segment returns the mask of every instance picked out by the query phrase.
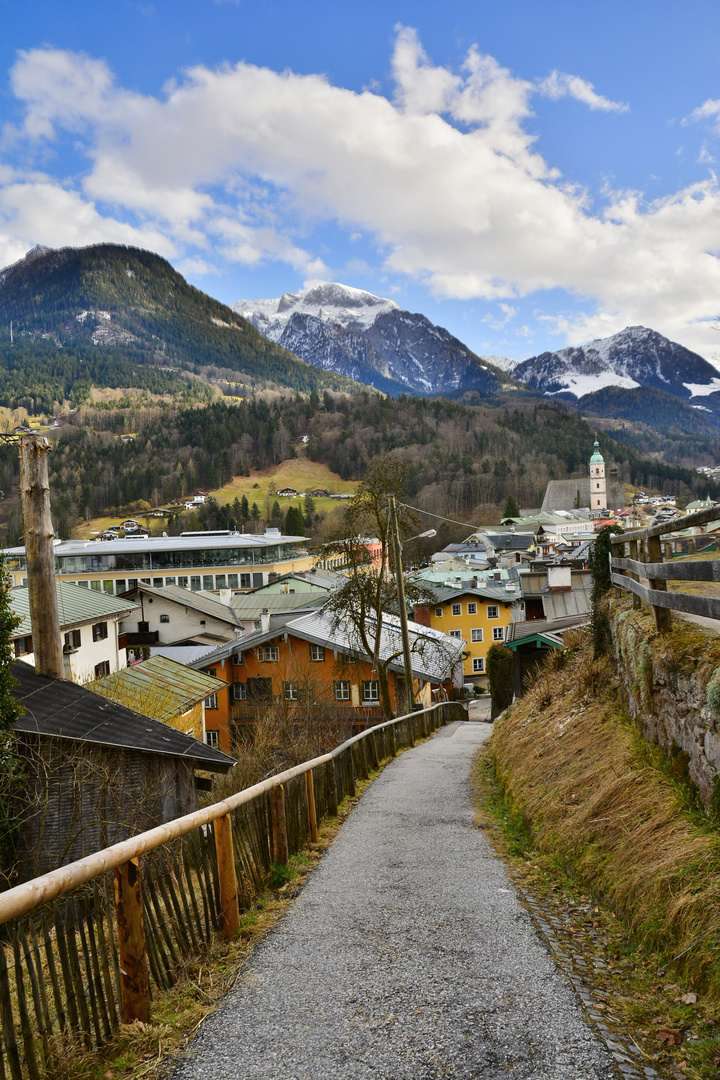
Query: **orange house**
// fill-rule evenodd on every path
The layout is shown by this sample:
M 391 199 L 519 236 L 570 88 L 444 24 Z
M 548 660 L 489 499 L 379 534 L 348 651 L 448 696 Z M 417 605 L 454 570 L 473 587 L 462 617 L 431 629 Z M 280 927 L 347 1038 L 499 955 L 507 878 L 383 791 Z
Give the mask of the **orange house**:
M 311 706 L 316 716 L 362 724 L 382 722 L 378 679 L 370 658 L 363 654 L 345 625 L 335 625 L 333 619 L 321 609 L 295 618 L 265 616 L 263 628 L 235 639 L 194 660 L 190 665 L 230 684 L 205 701 L 206 741 L 229 753 L 261 710 L 273 705 L 302 712 L 303 705 Z M 434 687 L 461 685 L 463 642 L 428 627 L 409 623 L 415 700 L 429 705 Z M 398 619 L 386 615 L 381 638 L 381 657 L 392 657 L 388 672 L 392 707 L 396 712 L 404 707 L 403 659 Z

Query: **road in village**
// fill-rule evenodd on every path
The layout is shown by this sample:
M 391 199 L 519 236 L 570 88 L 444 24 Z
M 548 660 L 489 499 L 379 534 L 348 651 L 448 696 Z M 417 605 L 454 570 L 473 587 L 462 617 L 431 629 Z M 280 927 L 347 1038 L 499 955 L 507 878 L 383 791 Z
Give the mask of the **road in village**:
M 367 790 L 288 913 L 256 950 L 218 1012 L 208 1019 L 173 1074 L 173 1080 L 423 1080 L 442 1076 L 454 1080 L 592 1080 L 621 1076 L 615 1059 L 587 1021 L 573 987 L 557 966 L 482 832 L 474 828 L 468 779 L 473 754 L 490 733 L 490 725 L 474 721 L 454 723 L 389 764 Z M 623 1066 L 627 1076 L 640 1074 Z

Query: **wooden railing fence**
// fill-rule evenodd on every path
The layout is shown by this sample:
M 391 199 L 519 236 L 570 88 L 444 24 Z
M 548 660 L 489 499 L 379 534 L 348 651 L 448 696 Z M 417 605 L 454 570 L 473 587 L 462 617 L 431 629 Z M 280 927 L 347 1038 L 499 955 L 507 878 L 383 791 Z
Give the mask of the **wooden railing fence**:
M 76 1047 L 100 1047 L 109 1041 L 122 1023 L 150 1020 L 152 995 L 175 984 L 187 959 L 198 955 L 218 933 L 230 938 L 238 929 L 241 914 L 266 887 L 274 864 L 281 864 L 317 837 L 317 821 L 334 814 L 345 796 L 354 794 L 357 779 L 364 779 L 384 761 L 446 723 L 467 716 L 459 703 L 443 703 L 364 730 L 332 751 L 205 808 L 128 839 L 0 894 L 0 1080 L 39 1080 L 54 1073 L 53 1063 Z
M 672 610 L 720 620 L 720 597 L 705 596 L 667 590 L 667 581 L 720 582 L 720 560 L 694 559 L 682 562 L 668 562 L 663 556 L 672 558 L 672 551 L 664 551 L 661 538 L 720 519 L 720 503 L 701 511 L 642 529 L 611 536 L 610 568 L 612 584 L 618 589 L 630 591 L 633 595 L 633 608 L 639 608 L 643 599 L 651 605 L 657 630 L 663 632 L 670 628 Z

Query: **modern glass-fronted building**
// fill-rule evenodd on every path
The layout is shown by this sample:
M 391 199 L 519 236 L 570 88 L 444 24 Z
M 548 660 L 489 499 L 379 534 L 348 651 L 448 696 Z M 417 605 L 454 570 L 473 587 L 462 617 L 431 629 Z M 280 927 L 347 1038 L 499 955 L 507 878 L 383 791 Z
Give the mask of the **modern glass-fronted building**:
M 113 540 L 57 541 L 54 546 L 56 574 L 59 579 L 110 594 L 120 594 L 143 583 L 159 587 L 170 584 L 196 591 L 247 590 L 266 584 L 282 574 L 311 568 L 314 559 L 308 555 L 305 537 L 281 535 L 277 529 L 258 535 L 223 532 L 185 533 L 178 537 L 128 537 Z M 28 584 L 24 546 L 5 550 L 6 564 L 14 587 Z

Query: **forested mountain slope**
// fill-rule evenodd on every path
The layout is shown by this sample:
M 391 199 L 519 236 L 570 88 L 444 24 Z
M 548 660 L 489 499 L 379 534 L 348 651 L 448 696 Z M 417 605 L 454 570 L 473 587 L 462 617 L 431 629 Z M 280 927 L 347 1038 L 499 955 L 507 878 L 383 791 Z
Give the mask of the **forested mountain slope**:
M 182 371 L 226 376 L 241 388 L 275 386 L 305 391 L 315 388 L 352 389 L 355 384 L 337 373 L 320 371 L 264 337 L 241 316 L 187 283 L 164 258 L 147 251 L 109 243 L 82 248 L 34 249 L 21 261 L 0 271 L 0 402 L 15 407 L 24 376 L 27 401 L 34 403 L 32 411 L 47 411 L 76 385 L 139 386 L 161 392 L 177 390 Z
M 409 464 L 408 498 L 414 505 L 464 522 L 497 521 L 506 494 L 513 493 L 522 506 L 539 506 L 548 480 L 586 475 L 595 432 L 579 415 L 561 404 L 544 403 L 511 410 L 462 405 L 442 399 L 398 398 L 369 393 L 335 394 L 290 396 L 267 401 L 260 398 L 237 404 L 214 403 L 205 408 L 179 408 L 80 410 L 55 443 L 50 462 L 55 521 L 60 535 L 66 538 L 81 516 L 95 516 L 111 508 L 116 510 L 140 498 L 154 505 L 181 498 L 199 488 L 215 490 L 233 476 L 268 467 L 302 452 L 346 479 L 361 478 L 370 459 L 387 454 L 401 458 Z M 646 459 L 600 431 L 600 444 L 607 463 L 617 465 L 620 480 L 686 497 L 720 495 L 720 490 L 690 469 L 681 469 Z M 11 497 L 1 504 L 11 542 L 21 533 L 17 496 L 17 447 L 0 447 L 0 485 Z M 133 441 L 123 443 L 120 436 L 129 429 L 136 433 Z M 228 522 L 207 520 L 209 528 Z

